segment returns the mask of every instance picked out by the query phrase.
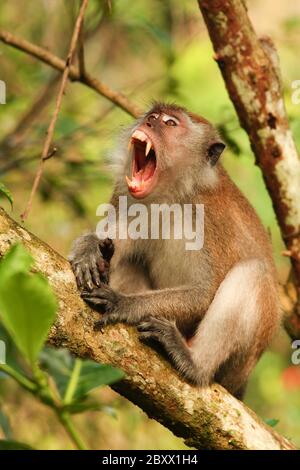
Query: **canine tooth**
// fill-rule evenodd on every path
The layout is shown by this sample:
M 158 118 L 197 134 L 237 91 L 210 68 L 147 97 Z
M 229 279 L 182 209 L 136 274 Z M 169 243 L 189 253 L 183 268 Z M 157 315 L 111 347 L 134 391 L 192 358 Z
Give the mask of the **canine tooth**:
M 147 143 L 145 151 L 145 155 L 147 156 L 151 149 L 152 145 L 150 141 L 148 140 L 147 139 Z
M 128 176 L 125 176 L 126 181 L 129 186 L 130 184 L 131 186 L 132 182 L 129 178 Z
M 129 150 L 127 151 L 130 151 L 132 146 L 132 143 L 131 138 L 128 143 L 127 149 Z

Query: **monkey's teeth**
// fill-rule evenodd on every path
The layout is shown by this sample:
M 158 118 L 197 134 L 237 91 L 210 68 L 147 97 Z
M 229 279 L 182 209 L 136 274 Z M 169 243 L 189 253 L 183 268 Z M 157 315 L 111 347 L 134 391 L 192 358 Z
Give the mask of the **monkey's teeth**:
M 147 143 L 145 151 L 145 156 L 147 156 L 150 151 L 152 147 L 152 145 L 150 141 L 148 140 L 147 139 Z
M 132 147 L 132 140 L 129 140 L 127 148 L 129 152 L 130 152 L 130 151 Z
M 133 175 L 132 180 L 130 180 L 128 176 L 125 176 L 126 181 L 129 188 L 133 190 L 139 188 L 140 184 L 138 180 Z
M 132 138 L 139 140 L 143 142 L 147 140 L 148 138 L 146 134 L 142 131 L 138 130 L 135 130 L 132 135 Z

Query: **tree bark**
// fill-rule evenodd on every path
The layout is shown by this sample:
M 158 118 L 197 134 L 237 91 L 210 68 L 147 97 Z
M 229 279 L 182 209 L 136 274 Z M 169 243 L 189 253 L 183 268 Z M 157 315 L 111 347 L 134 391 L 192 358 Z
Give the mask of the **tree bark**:
M 242 127 L 247 131 L 257 164 L 261 168 L 265 182 L 271 198 L 285 244 L 292 263 L 294 276 L 288 283 L 285 290 L 290 299 L 286 327 L 292 337 L 300 338 L 300 161 L 290 129 L 283 99 L 278 56 L 270 38 L 258 38 L 248 17 L 245 2 L 241 0 L 197 0 L 215 50 L 215 56 L 231 99 L 234 105 Z M 292 283 L 296 288 L 295 296 Z
M 241 124 L 249 135 L 251 145 L 254 151 L 257 163 L 260 167 L 272 200 L 284 241 L 288 249 L 286 253 L 291 259 L 294 271 L 285 286 L 281 286 L 282 307 L 285 313 L 285 327 L 292 339 L 300 338 L 300 199 L 299 195 L 300 173 L 300 162 L 288 123 L 281 91 L 281 85 L 277 54 L 269 38 L 258 39 L 248 18 L 244 0 L 197 0 L 206 23 L 216 53 L 215 58 L 218 63 L 230 96 L 237 111 Z M 142 113 L 138 107 L 130 102 L 127 97 L 111 89 L 97 79 L 86 73 L 82 75 L 78 68 L 71 66 L 69 79 L 85 84 L 133 116 L 138 116 Z M 44 62 L 48 65 L 62 72 L 64 68 L 64 61 L 46 50 L 6 31 L 0 31 L 0 41 L 12 46 Z
M 147 414 L 167 427 L 177 435 L 184 438 L 187 445 L 200 449 L 223 449 L 227 450 L 242 449 L 254 450 L 256 449 L 291 450 L 295 448 L 291 443 L 262 422 L 254 413 L 220 386 L 215 384 L 209 388 L 201 389 L 189 385 L 180 379 L 170 365 L 155 351 L 139 342 L 135 329 L 122 325 L 107 327 L 104 333 L 93 331 L 93 324 L 98 315 L 89 308 L 79 297 L 73 275 L 68 262 L 50 247 L 15 222 L 0 207 L 0 256 L 4 255 L 11 245 L 18 241 L 23 243 L 35 259 L 35 269 L 44 274 L 48 279 L 58 299 L 59 307 L 57 318 L 48 339 L 54 346 L 67 348 L 77 356 L 94 360 L 103 363 L 109 363 L 122 369 L 127 377 L 112 388 L 143 409 Z

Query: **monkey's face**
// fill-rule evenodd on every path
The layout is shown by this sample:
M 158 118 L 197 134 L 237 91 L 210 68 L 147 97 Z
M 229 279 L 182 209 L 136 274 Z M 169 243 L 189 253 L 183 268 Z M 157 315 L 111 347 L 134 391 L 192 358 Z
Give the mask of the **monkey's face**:
M 180 180 L 190 178 L 195 182 L 195 172 L 201 171 L 202 166 L 211 167 L 211 163 L 206 155 L 210 147 L 212 135 L 215 139 L 215 132 L 209 122 L 204 119 L 187 113 L 183 109 L 173 105 L 164 105 L 160 104 L 154 106 L 138 123 L 134 128 L 129 140 L 128 149 L 131 168 L 131 177 L 125 176 L 129 192 L 135 198 L 143 198 L 156 191 L 161 191 Z M 221 144 L 223 149 L 225 144 Z

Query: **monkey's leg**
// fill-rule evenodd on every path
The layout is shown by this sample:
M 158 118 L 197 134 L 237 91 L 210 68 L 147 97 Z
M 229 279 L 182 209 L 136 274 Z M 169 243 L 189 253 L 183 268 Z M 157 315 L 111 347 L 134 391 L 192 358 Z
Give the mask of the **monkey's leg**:
M 218 381 L 234 394 L 243 387 L 252 368 L 266 345 L 268 338 L 263 332 L 263 327 L 272 330 L 277 322 L 277 313 L 276 296 L 262 262 L 251 260 L 236 265 L 228 274 L 220 286 L 204 318 L 199 325 L 195 334 L 188 346 L 176 326 L 175 322 L 152 317 L 141 323 L 138 328 L 143 339 L 153 338 L 162 344 L 180 374 L 189 381 L 201 386 L 208 386 L 217 375 Z M 263 295 L 267 290 L 270 296 L 267 302 L 263 301 Z
M 118 249 L 116 245 L 116 253 L 111 263 L 110 268 L 110 280 L 109 284 L 111 288 L 123 294 L 129 294 L 145 292 L 150 290 L 152 286 L 148 275 L 146 270 L 143 266 L 137 265 L 125 259 L 118 259 Z
M 94 233 L 90 233 L 82 236 L 75 240 L 70 254 L 68 258 L 71 264 L 79 288 L 85 287 L 89 289 L 92 289 L 94 285 L 100 286 L 102 282 L 107 284 L 109 280 L 109 271 L 110 261 L 114 252 L 114 246 L 112 241 L 108 238 L 101 240 Z

